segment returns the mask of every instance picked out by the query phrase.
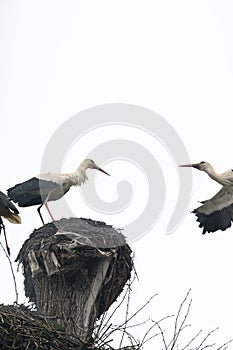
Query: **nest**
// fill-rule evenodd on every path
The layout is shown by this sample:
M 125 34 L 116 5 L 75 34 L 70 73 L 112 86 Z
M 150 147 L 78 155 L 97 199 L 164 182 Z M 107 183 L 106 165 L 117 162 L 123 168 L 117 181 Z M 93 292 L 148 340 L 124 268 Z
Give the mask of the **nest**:
M 18 263 L 22 265 L 24 277 L 25 293 L 29 300 L 34 303 L 36 311 L 31 311 L 24 307 L 14 306 L 0 306 L 0 349 L 24 349 L 31 350 L 38 349 L 42 350 L 71 349 L 84 350 L 95 349 L 92 337 L 95 322 L 100 315 L 104 313 L 117 298 L 130 278 L 133 263 L 131 255 L 131 250 L 121 232 L 104 223 L 87 219 L 70 218 L 53 222 L 33 231 L 29 238 L 23 245 L 16 259 Z
M 64 276 L 66 282 L 72 284 L 77 277 L 77 273 L 81 282 L 81 276 L 91 276 L 98 261 L 111 257 L 111 263 L 108 269 L 105 282 L 98 299 L 98 311 L 97 318 L 111 306 L 123 289 L 125 284 L 129 278 L 133 266 L 130 247 L 127 244 L 125 238 L 120 231 L 102 222 L 85 219 L 71 218 L 69 219 L 62 219 L 46 225 L 34 231 L 23 245 L 16 259 L 16 261 L 23 265 L 25 292 L 30 301 L 37 303 L 33 280 L 38 274 L 46 274 L 52 277 Z
M 59 325 L 52 324 L 34 312 L 31 311 L 24 306 L 8 306 L 0 305 L 0 349 L 5 350 L 9 349 L 14 350 L 20 350 L 24 349 L 31 350 L 59 350 L 63 349 L 70 350 L 89 350 L 89 348 L 68 338 L 66 334 Z

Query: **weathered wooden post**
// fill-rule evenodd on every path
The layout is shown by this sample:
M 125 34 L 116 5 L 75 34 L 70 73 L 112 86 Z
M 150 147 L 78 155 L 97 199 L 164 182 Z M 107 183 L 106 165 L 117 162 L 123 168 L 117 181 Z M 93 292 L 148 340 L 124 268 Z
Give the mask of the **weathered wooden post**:
M 23 265 L 25 292 L 30 301 L 34 302 L 40 314 L 55 321 L 63 326 L 70 335 L 78 338 L 84 342 L 88 342 L 92 334 L 95 322 L 100 315 L 105 312 L 116 299 L 121 292 L 130 276 L 132 265 L 131 250 L 121 232 L 104 223 L 85 219 L 70 218 L 72 219 L 62 219 L 46 225 L 34 231 L 22 247 L 16 260 Z

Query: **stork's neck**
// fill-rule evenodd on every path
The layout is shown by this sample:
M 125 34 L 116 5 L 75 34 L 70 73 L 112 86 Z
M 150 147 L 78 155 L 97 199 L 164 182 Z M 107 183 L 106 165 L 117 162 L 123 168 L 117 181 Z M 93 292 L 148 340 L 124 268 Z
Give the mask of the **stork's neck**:
M 213 167 L 212 166 L 204 170 L 209 176 L 211 178 L 217 182 L 223 185 L 221 174 L 216 173 Z
M 79 167 L 74 173 L 70 174 L 69 179 L 71 183 L 72 181 L 72 185 L 76 186 L 80 186 L 88 180 L 88 178 L 86 174 L 86 169 L 81 168 Z

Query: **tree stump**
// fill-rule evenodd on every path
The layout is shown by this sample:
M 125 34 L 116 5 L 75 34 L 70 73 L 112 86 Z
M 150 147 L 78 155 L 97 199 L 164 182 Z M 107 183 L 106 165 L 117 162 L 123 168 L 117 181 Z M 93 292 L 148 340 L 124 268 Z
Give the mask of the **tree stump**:
M 130 276 L 133 265 L 131 255 L 131 250 L 121 232 L 102 222 L 93 221 L 89 219 L 70 218 L 57 221 L 48 224 L 34 231 L 23 245 L 16 260 L 23 265 L 25 293 L 31 302 L 35 303 L 37 309 L 40 314 L 55 321 L 64 327 L 66 332 L 86 343 L 90 340 L 96 320 L 103 314 L 118 297 Z

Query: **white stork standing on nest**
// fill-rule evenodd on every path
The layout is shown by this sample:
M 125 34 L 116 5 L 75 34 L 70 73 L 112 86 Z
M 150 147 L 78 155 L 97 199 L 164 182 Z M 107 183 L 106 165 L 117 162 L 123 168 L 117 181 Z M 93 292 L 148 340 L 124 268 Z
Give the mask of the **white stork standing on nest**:
M 17 184 L 13 187 L 8 189 L 8 195 L 10 199 L 11 199 L 21 207 L 26 207 L 36 205 L 40 205 L 37 210 L 41 219 L 44 225 L 44 221 L 40 212 L 41 208 L 44 204 L 53 222 L 54 219 L 48 207 L 47 203 L 50 201 L 54 201 L 59 199 L 67 193 L 72 186 L 80 186 L 88 180 L 86 173 L 87 168 L 96 169 L 108 175 L 108 173 L 95 164 L 93 160 L 89 159 L 85 159 L 80 165 L 76 171 L 72 173 L 66 174 L 58 174 L 50 173 L 42 174 L 36 177 L 34 177 L 22 183 Z
M 19 211 L 3 192 L 0 191 L 0 234 L 2 229 L 3 230 L 6 244 L 6 248 L 9 255 L 10 255 L 10 249 L 8 245 L 5 228 L 5 226 L 3 222 L 2 217 L 6 218 L 9 222 L 16 224 L 20 224 L 21 223 L 21 219 L 19 215 Z
M 233 220 L 233 169 L 228 170 L 221 174 L 216 173 L 214 169 L 210 163 L 202 161 L 202 162 L 195 164 L 180 165 L 180 167 L 193 167 L 199 170 L 206 172 L 210 178 L 214 180 L 223 186 L 219 192 L 215 196 L 208 200 L 201 202 L 203 204 L 197 208 L 192 212 L 197 216 L 197 220 L 200 224 L 199 227 L 203 228 L 203 235 L 207 232 L 214 232 L 218 230 L 222 230 L 223 231 L 230 227 Z

